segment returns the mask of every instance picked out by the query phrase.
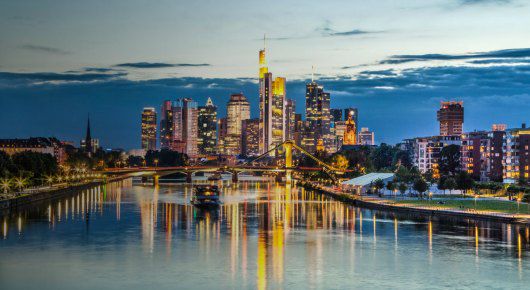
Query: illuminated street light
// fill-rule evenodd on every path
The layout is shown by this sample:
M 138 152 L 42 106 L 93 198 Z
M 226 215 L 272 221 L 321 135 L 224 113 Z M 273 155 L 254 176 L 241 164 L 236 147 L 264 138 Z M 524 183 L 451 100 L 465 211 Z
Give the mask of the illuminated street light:
M 6 193 L 7 193 L 11 185 L 11 183 L 10 179 L 4 178 L 0 180 L 0 186 L 5 194 Z
M 20 178 L 15 178 L 15 183 L 16 187 L 20 190 L 24 189 L 23 188 L 26 184 L 26 179 L 22 177 L 18 177 Z

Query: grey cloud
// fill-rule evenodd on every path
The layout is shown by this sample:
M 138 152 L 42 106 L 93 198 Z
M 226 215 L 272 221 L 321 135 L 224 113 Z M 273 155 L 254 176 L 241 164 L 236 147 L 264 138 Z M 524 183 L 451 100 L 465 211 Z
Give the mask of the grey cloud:
M 461 5 L 475 5 L 494 4 L 499 5 L 510 4 L 514 2 L 511 0 L 458 0 L 458 4 Z
M 378 63 L 380 64 L 398 64 L 417 61 L 445 60 L 466 60 L 481 59 L 516 58 L 523 58 L 530 57 L 530 48 L 520 48 L 518 49 L 509 49 L 499 50 L 487 52 L 479 52 L 464 54 L 431 54 L 409 55 L 394 55 L 389 58 Z
M 204 63 L 192 64 L 194 63 L 182 63 L 174 64 L 170 63 L 152 62 L 136 62 L 132 63 L 123 63 L 115 65 L 115 67 L 136 68 L 143 69 L 160 68 L 181 67 L 201 67 L 210 66 L 210 64 Z
M 39 45 L 27 44 L 19 46 L 19 48 L 30 51 L 37 52 L 41 52 L 51 54 L 62 55 L 66 55 L 71 53 L 71 52 L 57 48 Z

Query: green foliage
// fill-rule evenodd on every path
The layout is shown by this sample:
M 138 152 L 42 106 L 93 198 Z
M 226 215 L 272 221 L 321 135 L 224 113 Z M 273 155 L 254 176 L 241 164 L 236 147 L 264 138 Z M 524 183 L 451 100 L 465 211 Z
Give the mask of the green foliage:
M 136 167 L 143 166 L 144 164 L 144 158 L 140 156 L 136 156 L 130 155 L 127 160 L 127 164 L 132 167 Z
M 444 176 L 453 176 L 460 171 L 460 146 L 454 144 L 443 147 L 440 153 L 440 159 L 439 166 L 440 174 Z
M 426 181 L 421 178 L 417 178 L 414 182 L 413 187 L 413 189 L 419 193 L 420 195 L 421 198 L 423 194 L 423 193 L 427 191 L 428 189 L 428 185 Z
M 450 177 L 448 178 L 446 178 L 443 184 L 444 189 L 453 190 L 457 188 L 457 183 L 454 178 Z
M 185 166 L 189 164 L 189 159 L 187 155 L 179 152 L 163 149 L 160 151 L 148 151 L 145 156 L 146 166 L 158 166 L 162 167 L 177 166 Z M 157 159 L 158 163 L 155 162 Z
M 475 187 L 475 182 L 471 175 L 464 171 L 462 171 L 458 173 L 456 177 L 457 189 L 459 189 L 465 191 L 469 190 Z
M 381 179 L 376 179 L 373 184 L 377 191 L 379 192 L 379 190 L 383 188 L 385 185 L 384 181 Z
M 349 161 L 348 160 L 344 155 L 340 154 L 334 154 L 331 159 L 331 163 L 333 167 L 340 169 L 347 169 L 349 165 Z
M 382 144 L 374 149 L 370 156 L 370 158 L 372 161 L 375 170 L 379 171 L 383 169 L 391 169 L 393 164 L 392 163 L 396 149 L 392 146 L 382 143 Z
M 402 195 L 407 191 L 408 187 L 405 183 L 401 182 L 400 184 L 399 182 L 398 189 Z
M 55 158 L 50 154 L 45 154 L 34 152 L 29 151 L 25 151 L 14 154 L 11 158 L 14 165 L 18 168 L 19 174 L 34 178 L 35 179 L 41 179 L 48 175 L 55 175 L 58 171 L 58 165 Z
M 395 190 L 397 185 L 396 184 L 396 183 L 392 181 L 388 181 L 390 182 L 387 182 L 386 187 L 386 189 L 390 191 L 394 191 Z

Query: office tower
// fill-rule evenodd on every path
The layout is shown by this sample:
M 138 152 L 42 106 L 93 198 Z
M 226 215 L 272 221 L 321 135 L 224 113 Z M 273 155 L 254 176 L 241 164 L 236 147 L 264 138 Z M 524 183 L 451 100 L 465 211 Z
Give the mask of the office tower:
M 284 137 L 285 140 L 294 140 L 295 128 L 296 124 L 295 115 L 295 101 L 291 99 L 287 99 L 285 103 L 285 116 L 284 121 L 285 119 L 284 128 L 285 132 Z
M 172 102 L 168 100 L 165 100 L 162 105 L 160 115 L 161 115 L 160 120 L 160 128 L 159 126 L 160 134 L 160 143 L 161 149 L 170 149 L 172 141 L 173 135 L 173 117 Z
M 295 123 L 294 132 L 294 140 L 296 145 L 301 146 L 302 146 L 302 142 L 304 130 L 304 122 L 302 119 L 301 114 L 295 114 L 295 120 L 294 125 Z
M 488 149 L 489 162 L 488 163 L 488 181 L 503 182 L 503 145 L 504 139 L 506 132 L 505 132 L 507 128 L 506 124 L 493 124 L 492 127 L 492 131 L 487 134 L 490 139 L 490 146 Z
M 343 110 L 341 109 L 330 109 L 331 119 L 334 122 L 338 122 L 343 120 L 342 113 L 343 115 Z
M 218 136 L 217 143 L 218 149 L 218 153 L 221 154 L 225 154 L 225 142 L 227 135 L 227 118 L 225 117 L 219 119 Z
M 330 94 L 325 92 L 324 91 L 322 86 L 318 85 L 315 81 L 312 81 L 306 85 L 306 119 L 308 123 L 308 127 L 306 131 L 306 136 L 304 137 L 303 146 L 310 152 L 315 152 L 317 149 L 317 145 L 322 146 L 326 150 L 332 151 L 332 140 L 330 122 L 331 117 L 330 114 Z
M 197 141 L 198 133 L 198 107 L 196 102 L 188 98 L 179 99 L 172 108 L 173 124 L 173 133 L 170 144 L 170 150 L 177 151 L 186 154 L 192 158 L 197 157 L 198 153 Z
M 242 94 L 232 94 L 229 101 L 227 105 L 227 134 L 224 146 L 225 154 L 230 155 L 238 155 L 242 153 L 241 149 L 241 145 L 242 139 L 241 140 L 242 128 L 242 121 L 250 118 L 250 105 L 246 97 Z
M 344 121 L 338 121 L 334 122 L 334 132 L 336 149 L 337 151 L 341 149 L 343 147 L 344 143 L 344 138 L 346 130 L 346 122 Z
M 259 155 L 259 120 L 260 119 L 256 118 L 252 119 L 243 120 L 242 125 L 242 153 L 246 156 L 255 156 Z
M 355 111 L 351 110 L 348 110 L 348 115 L 345 123 L 345 127 L 343 141 L 343 145 L 355 145 L 358 143 L 357 140 L 357 124 L 354 119 L 355 115 Z
M 216 153 L 217 149 L 217 108 L 212 101 L 209 97 L 205 105 L 199 107 L 198 125 L 198 137 L 197 142 L 200 155 L 201 154 L 211 155 Z
M 266 65 L 265 52 L 265 48 L 259 51 L 259 86 L 260 108 L 260 153 L 264 153 L 281 143 L 285 140 L 285 132 L 284 128 L 285 120 L 285 100 L 286 96 L 285 83 L 285 78 L 278 77 L 273 80 L 272 73 L 268 72 L 268 68 Z
M 365 128 L 361 128 L 361 130 L 359 133 L 359 143 L 362 145 L 371 145 L 369 146 L 375 145 L 374 136 L 374 132 L 370 131 L 368 128 L 364 127 Z
M 156 139 L 157 119 L 156 112 L 155 108 L 149 107 L 143 109 L 141 120 L 141 148 L 147 150 L 156 150 Z
M 440 131 L 440 136 L 448 136 L 459 135 L 463 133 L 464 111 L 463 102 L 450 101 L 448 102 L 441 102 L 441 106 L 437 113 L 437 120 L 439 121 Z

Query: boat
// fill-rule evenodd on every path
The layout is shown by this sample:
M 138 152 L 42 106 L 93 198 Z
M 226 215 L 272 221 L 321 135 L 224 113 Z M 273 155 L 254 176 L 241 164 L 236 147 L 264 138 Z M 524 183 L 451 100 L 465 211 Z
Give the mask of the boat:
M 220 206 L 221 202 L 219 198 L 219 188 L 215 185 L 195 185 L 193 189 L 193 196 L 190 203 L 197 207 L 210 208 L 214 208 Z
M 222 176 L 219 172 L 215 172 L 215 173 L 209 176 L 208 179 L 209 181 L 213 181 L 222 180 Z

